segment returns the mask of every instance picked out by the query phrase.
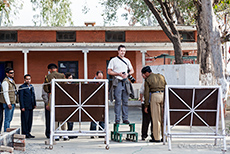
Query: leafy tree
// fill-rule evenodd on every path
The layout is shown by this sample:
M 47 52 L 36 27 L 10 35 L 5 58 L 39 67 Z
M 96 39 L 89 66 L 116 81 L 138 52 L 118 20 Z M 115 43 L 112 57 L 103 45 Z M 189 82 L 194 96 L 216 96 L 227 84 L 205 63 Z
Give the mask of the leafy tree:
M 17 18 L 17 14 L 19 13 L 19 10 L 21 10 L 23 6 L 23 1 L 21 0 L 1 0 L 0 3 L 0 25 L 2 25 L 9 26 L 13 24 L 13 19 L 16 18 Z
M 39 13 L 35 15 L 34 14 L 33 21 L 35 25 L 36 26 L 45 26 L 43 25 L 50 26 L 58 26 L 73 25 L 72 17 L 72 13 L 70 7 L 71 3 L 70 0 L 31 0 L 31 1 L 33 5 L 33 10 L 37 12 L 38 11 Z

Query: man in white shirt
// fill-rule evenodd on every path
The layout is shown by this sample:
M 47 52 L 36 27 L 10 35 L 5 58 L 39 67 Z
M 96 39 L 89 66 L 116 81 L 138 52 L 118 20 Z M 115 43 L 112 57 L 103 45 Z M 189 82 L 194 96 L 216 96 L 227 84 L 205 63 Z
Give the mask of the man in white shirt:
M 16 85 L 13 79 L 14 77 L 14 70 L 11 68 L 6 68 L 5 73 L 6 71 L 6 76 L 3 81 L 2 83 L 1 90 L 3 92 L 0 96 L 0 102 L 3 103 L 3 106 L 5 110 L 4 128 L 4 132 L 6 132 L 6 129 L 9 128 L 10 128 L 10 123 L 13 117 L 14 110 L 16 101 L 16 96 L 17 92 Z
M 120 119 L 121 105 L 122 103 L 122 117 L 123 123 L 128 124 L 129 124 L 128 117 L 128 101 L 129 95 L 127 91 L 126 83 L 124 82 L 129 82 L 127 78 L 129 74 L 133 74 L 134 72 L 133 68 L 129 59 L 125 58 L 126 50 L 125 46 L 124 45 L 120 45 L 118 48 L 118 56 L 111 59 L 108 66 L 108 74 L 114 76 L 113 83 L 115 101 L 115 105 L 114 109 L 115 113 L 115 123 L 118 124 L 120 123 Z

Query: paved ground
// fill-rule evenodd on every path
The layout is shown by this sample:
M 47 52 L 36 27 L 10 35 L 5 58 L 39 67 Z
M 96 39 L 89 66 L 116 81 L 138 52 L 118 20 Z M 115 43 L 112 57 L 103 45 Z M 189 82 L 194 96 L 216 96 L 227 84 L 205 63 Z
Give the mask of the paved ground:
M 24 152 L 16 151 L 13 153 L 18 154 L 24 153 L 29 154 L 41 154 L 45 153 L 56 154 L 63 153 L 67 154 L 84 153 L 92 153 L 96 154 L 107 153 L 115 154 L 119 153 L 136 154 L 144 154 L 151 152 L 164 154 L 165 153 L 171 154 L 184 153 L 188 154 L 199 153 L 205 154 L 216 153 L 221 153 L 221 143 L 222 142 L 218 141 L 218 146 L 213 146 L 214 140 L 212 139 L 183 139 L 173 138 L 172 145 L 172 151 L 168 151 L 168 144 L 164 145 L 161 143 L 152 143 L 148 142 L 149 138 L 145 141 L 141 141 L 141 122 L 142 118 L 141 113 L 141 107 L 129 107 L 129 120 L 136 123 L 136 130 L 139 136 L 139 142 L 130 142 L 125 140 L 121 143 L 115 142 L 110 140 L 110 149 L 108 150 L 105 149 L 104 139 L 98 138 L 92 139 L 88 136 L 82 136 L 76 139 L 72 139 L 68 141 L 62 141 L 57 142 L 54 146 L 52 150 L 48 149 L 48 145 L 44 145 L 46 140 L 44 133 L 44 109 L 40 107 L 40 108 L 34 110 L 34 118 L 33 123 L 32 134 L 37 137 L 34 139 L 26 139 L 26 151 Z M 14 114 L 14 118 L 12 122 L 11 127 L 20 127 L 20 112 L 17 107 Z M 109 112 L 109 127 L 111 132 L 114 119 L 114 114 L 113 107 L 110 107 Z M 228 153 L 230 153 L 230 137 L 227 137 L 227 145 Z M 227 125 L 230 127 L 230 113 L 229 111 L 226 120 Z M 83 129 L 89 130 L 89 122 L 83 123 Z M 185 127 L 181 127 L 176 130 L 179 131 L 185 131 Z M 75 130 L 77 127 L 77 122 L 75 125 Z M 204 129 L 202 128 L 195 128 L 198 129 Z

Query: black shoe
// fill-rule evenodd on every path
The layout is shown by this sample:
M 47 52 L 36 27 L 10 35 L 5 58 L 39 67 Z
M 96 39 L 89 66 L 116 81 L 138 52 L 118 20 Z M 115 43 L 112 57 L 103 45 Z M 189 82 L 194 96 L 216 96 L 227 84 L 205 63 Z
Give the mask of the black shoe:
M 92 139 L 94 139 L 94 136 L 89 137 Z
M 28 135 L 26 135 L 26 138 L 32 138 Z
M 99 136 L 99 138 L 105 138 L 105 136 Z
M 131 123 L 127 120 L 124 120 L 123 123 L 125 124 L 129 124 Z
M 59 141 L 59 138 L 56 138 L 55 141 Z
M 68 138 L 63 138 L 64 141 L 68 141 L 70 139 Z
M 34 138 L 36 137 L 30 134 L 27 136 L 30 136 L 30 138 Z
M 120 124 L 120 121 L 116 120 L 115 123 L 116 124 Z
M 70 140 L 71 139 L 78 138 L 78 136 L 68 136 Z
M 151 139 L 151 140 L 148 141 L 150 142 L 154 142 L 158 143 L 162 141 L 160 140 Z
M 146 138 L 147 137 L 142 137 L 142 140 L 145 140 Z

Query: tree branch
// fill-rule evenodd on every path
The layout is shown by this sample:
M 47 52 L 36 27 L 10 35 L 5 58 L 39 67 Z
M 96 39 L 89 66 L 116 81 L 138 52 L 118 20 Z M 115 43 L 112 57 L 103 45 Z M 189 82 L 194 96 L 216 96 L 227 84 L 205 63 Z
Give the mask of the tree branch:
M 162 1 L 163 0 L 158 0 L 159 4 L 160 3 L 163 13 L 163 14 L 167 21 L 170 27 L 172 32 L 174 35 L 178 35 L 178 32 L 174 23 L 173 20 L 170 19 L 171 13 L 168 14 L 168 13 Z
M 166 24 L 162 18 L 156 7 L 153 5 L 153 3 L 148 0 L 144 0 L 144 1 L 149 8 L 156 18 L 158 22 L 162 28 L 165 33 L 172 42 L 173 40 L 173 36 L 171 32 Z

